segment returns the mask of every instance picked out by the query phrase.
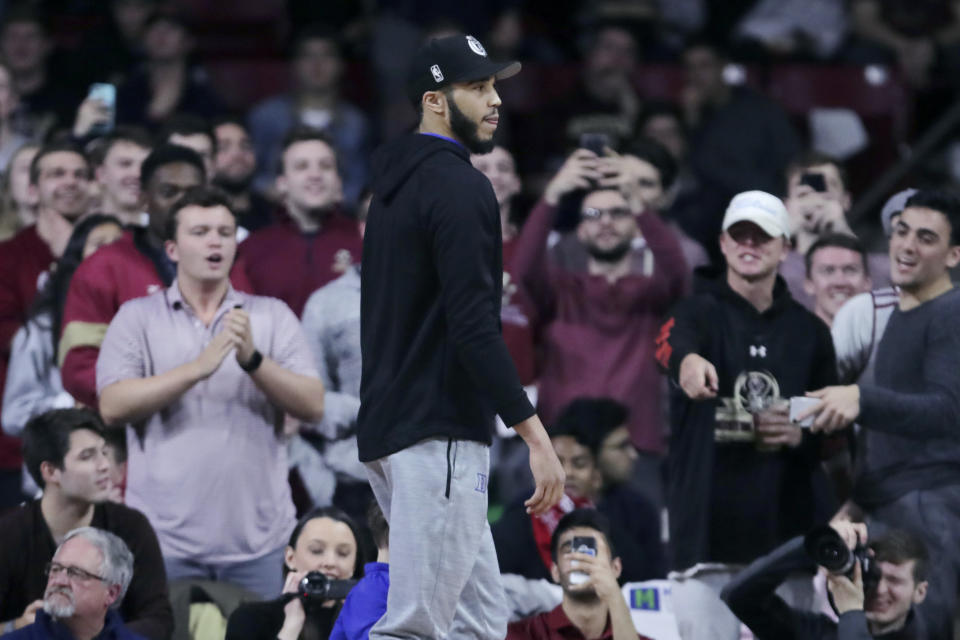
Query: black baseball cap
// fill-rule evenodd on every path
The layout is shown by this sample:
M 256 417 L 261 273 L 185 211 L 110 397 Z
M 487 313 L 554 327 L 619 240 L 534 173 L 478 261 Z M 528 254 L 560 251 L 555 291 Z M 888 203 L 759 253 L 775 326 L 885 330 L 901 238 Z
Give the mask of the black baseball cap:
M 424 92 L 437 90 L 454 83 L 475 81 L 493 76 L 498 80 L 510 77 L 518 73 L 522 67 L 519 61 L 496 62 L 489 59 L 483 46 L 473 35 L 459 35 L 431 39 L 416 52 L 410 70 L 407 83 L 409 96 L 415 104 L 419 104 Z

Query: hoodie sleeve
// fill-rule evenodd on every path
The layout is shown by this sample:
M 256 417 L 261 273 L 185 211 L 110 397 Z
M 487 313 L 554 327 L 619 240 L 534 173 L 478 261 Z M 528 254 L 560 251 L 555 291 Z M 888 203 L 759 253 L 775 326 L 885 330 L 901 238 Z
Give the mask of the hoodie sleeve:
M 776 593 L 776 588 L 793 573 L 809 570 L 810 563 L 804 551 L 802 538 L 794 538 L 768 554 L 756 560 L 736 575 L 723 589 L 720 594 L 731 610 L 759 638 L 789 638 L 799 640 L 835 637 L 845 639 L 865 639 L 870 637 L 862 612 L 849 612 L 842 617 L 838 634 L 836 625 L 823 614 L 791 608 Z
M 429 199 L 425 222 L 431 241 L 440 286 L 442 303 L 452 341 L 463 364 L 480 389 L 485 389 L 496 410 L 506 425 L 512 426 L 532 416 L 535 412 L 523 389 L 514 365 L 500 332 L 499 299 L 502 284 L 494 279 L 502 277 L 502 250 L 498 231 L 499 219 L 489 203 L 496 203 L 492 188 L 482 174 L 476 173 L 469 182 L 439 179 L 433 182 L 435 195 Z
M 699 325 L 699 319 L 705 317 L 705 310 L 696 298 L 688 298 L 676 304 L 666 317 L 655 341 L 655 357 L 660 370 L 673 381 L 678 381 L 680 365 L 684 358 L 691 353 L 701 353 L 705 333 Z

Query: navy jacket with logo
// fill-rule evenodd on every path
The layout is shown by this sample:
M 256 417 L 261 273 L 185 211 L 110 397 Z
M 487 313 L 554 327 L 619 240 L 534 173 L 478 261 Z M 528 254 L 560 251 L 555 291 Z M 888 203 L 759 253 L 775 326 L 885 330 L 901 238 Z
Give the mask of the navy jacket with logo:
M 495 412 L 510 426 L 534 415 L 500 332 L 502 284 L 502 242 L 499 211 L 489 179 L 471 166 L 467 149 L 455 142 L 430 135 L 411 134 L 389 143 L 374 155 L 371 200 L 364 240 L 361 279 L 361 343 L 362 365 L 357 439 L 361 461 L 370 461 L 394 453 L 431 436 L 490 443 Z
M 671 431 L 668 460 L 667 500 L 673 556 L 672 569 L 684 569 L 700 562 L 746 563 L 830 516 L 834 502 L 819 463 L 819 438 L 806 432 L 799 448 L 760 453 L 753 442 L 715 442 L 716 410 L 722 399 L 732 397 L 736 378 L 744 371 L 768 372 L 776 379 L 782 399 L 837 383 L 835 356 L 829 329 L 821 320 L 792 299 L 781 277 L 777 277 L 771 307 L 762 313 L 728 286 L 725 273 L 701 268 L 695 272 L 694 294 L 676 305 L 666 319 L 657 341 L 657 361 L 671 379 Z M 719 380 L 718 399 L 691 401 L 677 384 L 680 364 L 689 353 L 697 353 L 715 365 Z

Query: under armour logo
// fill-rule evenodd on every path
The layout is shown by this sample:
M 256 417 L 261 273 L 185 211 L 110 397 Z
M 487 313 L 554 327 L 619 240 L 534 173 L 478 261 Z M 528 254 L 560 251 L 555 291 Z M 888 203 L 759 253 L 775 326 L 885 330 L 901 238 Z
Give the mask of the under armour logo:
M 475 491 L 482 493 L 487 493 L 487 482 L 488 482 L 486 474 L 481 473 L 477 473 L 477 484 L 475 487 Z
M 161 286 L 156 284 L 151 284 L 147 286 L 147 295 L 151 295 L 155 293 L 161 289 Z
M 750 345 L 749 350 L 751 357 L 756 357 L 765 358 L 767 354 L 767 350 L 765 346 L 761 345 L 761 346 Z
M 429 68 L 436 82 L 442 82 L 444 79 L 443 73 L 438 65 L 433 65 Z

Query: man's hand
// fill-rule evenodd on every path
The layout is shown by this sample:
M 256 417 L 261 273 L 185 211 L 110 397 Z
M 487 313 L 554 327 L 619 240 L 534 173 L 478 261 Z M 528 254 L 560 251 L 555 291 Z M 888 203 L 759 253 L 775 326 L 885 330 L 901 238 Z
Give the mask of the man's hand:
M 565 473 L 542 424 L 538 416 L 534 415 L 513 427 L 526 443 L 530 451 L 529 462 L 535 482 L 535 492 L 524 504 L 528 514 L 541 515 L 558 502 L 563 494 L 565 482 Z
M 645 194 L 650 192 L 640 182 L 647 179 L 640 159 L 630 155 L 612 154 L 599 160 L 599 169 L 603 176 L 598 186 L 618 189 L 628 204 L 631 211 L 635 214 L 640 214 L 653 205 L 645 199 Z
M 112 117 L 112 109 L 103 100 L 96 98 L 87 98 L 79 105 L 72 132 L 75 138 L 82 138 L 88 134 L 95 126 L 108 124 Z
M 248 363 L 253 356 L 255 349 L 249 316 L 247 312 L 240 308 L 235 308 L 228 311 L 224 319 L 224 331 L 230 331 L 236 338 L 237 342 L 236 357 L 239 364 L 244 365 Z
M 781 406 L 772 407 L 756 415 L 755 429 L 761 443 L 768 447 L 786 446 L 794 449 L 802 443 L 802 428 L 791 423 L 789 419 L 789 404 L 785 403 Z
M 43 608 L 43 599 L 38 599 L 27 605 L 22 615 L 14 620 L 14 631 L 34 623 L 35 621 L 37 611 Z
M 796 417 L 798 423 L 810 416 L 816 416 L 811 430 L 815 432 L 821 431 L 828 433 L 842 429 L 853 423 L 860 416 L 860 390 L 858 385 L 847 385 L 843 386 L 832 386 L 806 393 L 808 397 L 818 398 L 822 402 L 803 412 Z
M 852 580 L 844 575 L 827 573 L 826 578 L 828 588 L 833 597 L 834 603 L 839 614 L 843 614 L 849 611 L 864 610 L 864 594 L 860 563 L 855 562 Z
M 564 195 L 579 189 L 588 189 L 591 185 L 599 182 L 603 176 L 600 170 L 598 157 L 591 151 L 584 149 L 578 149 L 571 154 L 558 172 L 547 185 L 543 197 L 546 203 L 552 206 L 556 206 Z
M 829 524 L 840 536 L 851 551 L 859 544 L 865 544 L 867 540 L 867 526 L 863 523 L 856 523 L 842 517 L 835 517 Z
M 218 369 L 227 355 L 237 346 L 238 340 L 234 332 L 223 330 L 215 336 L 194 362 L 198 369 L 199 380 L 206 379 Z
M 588 554 L 573 552 L 568 555 L 571 569 L 583 572 L 588 576 L 584 582 L 570 587 L 571 591 L 581 591 L 593 588 L 599 599 L 609 606 L 613 603 L 614 599 L 623 599 L 618 582 L 610 563 Z
M 681 362 L 679 374 L 679 384 L 688 397 L 694 400 L 713 398 L 717 396 L 718 390 L 718 376 L 715 368 L 709 361 L 695 353 L 690 353 Z
M 852 233 L 845 216 L 845 211 L 842 203 L 830 195 L 814 191 L 809 187 L 801 184 L 800 191 L 796 197 L 790 198 L 788 205 L 792 224 L 795 232 L 805 232 L 810 234 L 819 235 L 835 232 Z

